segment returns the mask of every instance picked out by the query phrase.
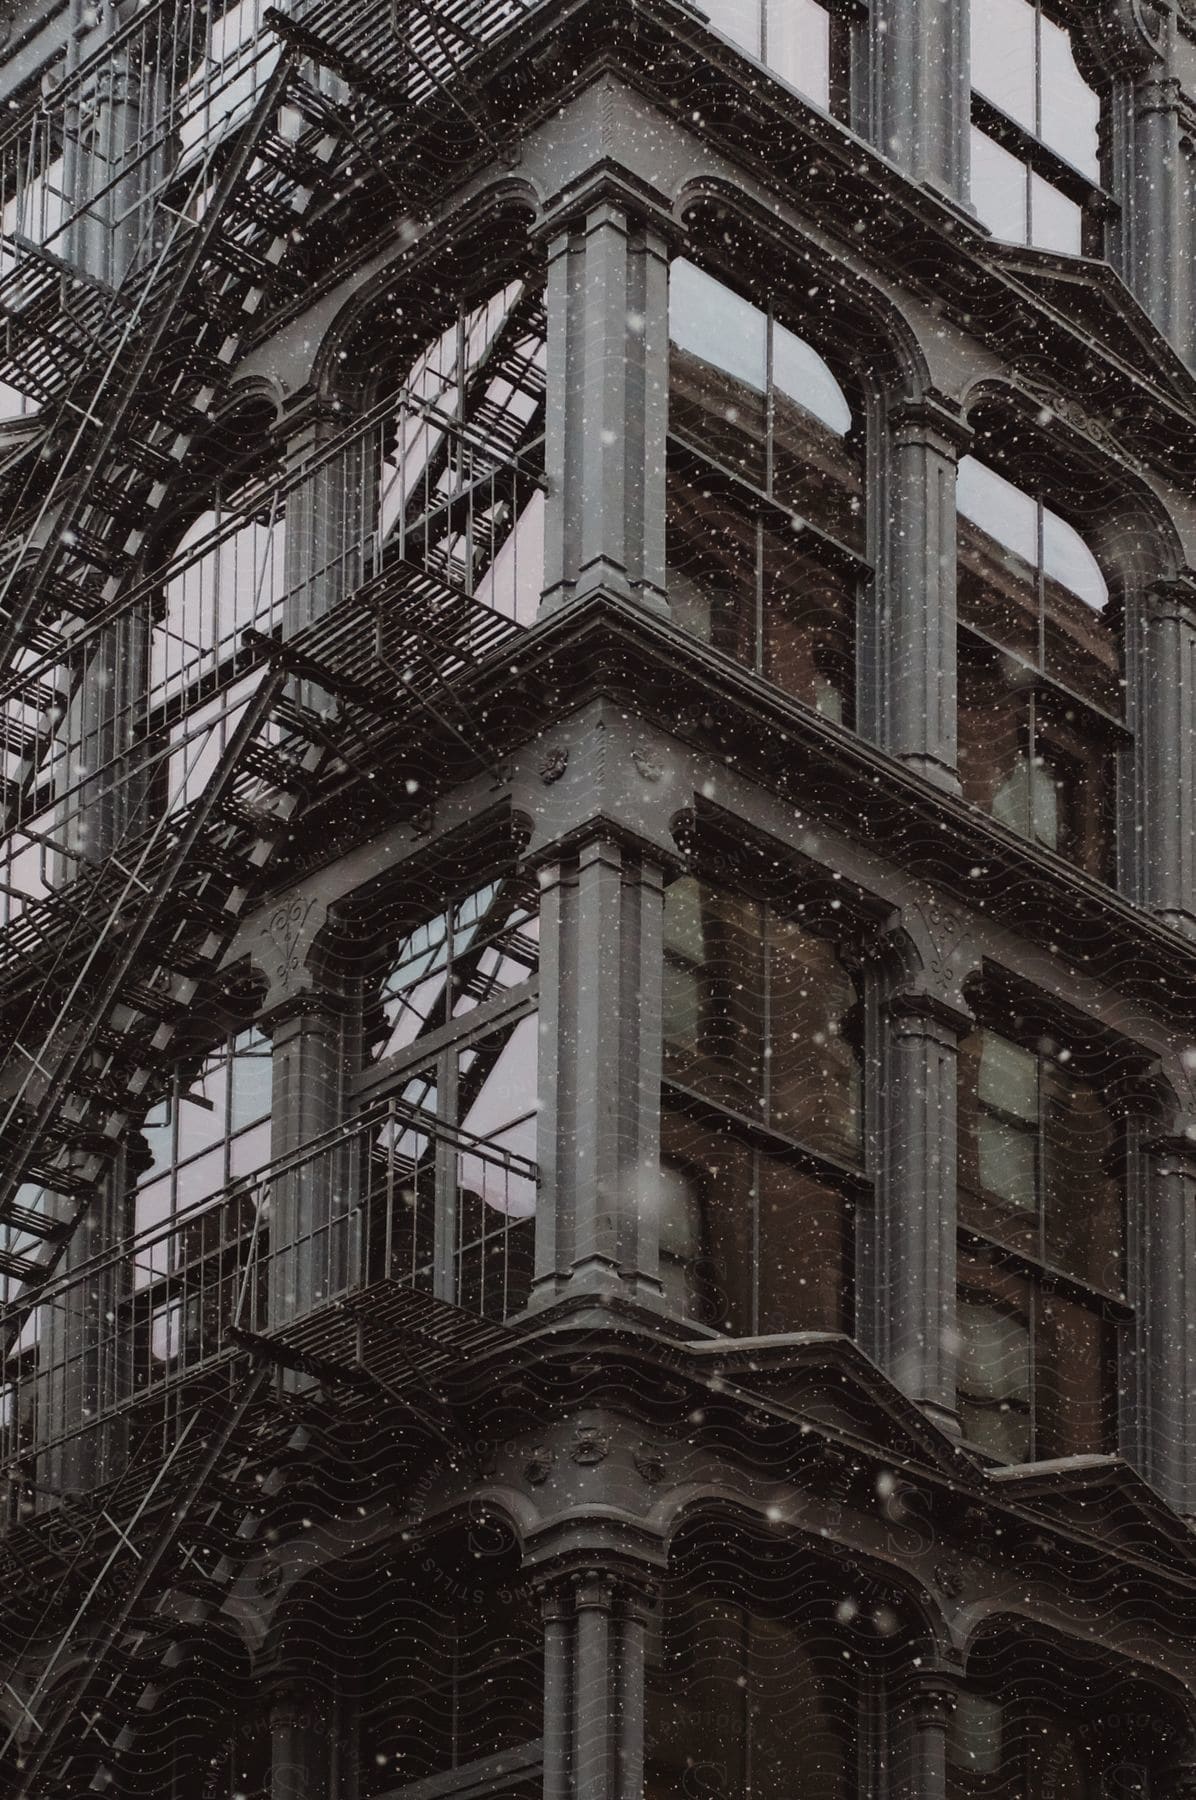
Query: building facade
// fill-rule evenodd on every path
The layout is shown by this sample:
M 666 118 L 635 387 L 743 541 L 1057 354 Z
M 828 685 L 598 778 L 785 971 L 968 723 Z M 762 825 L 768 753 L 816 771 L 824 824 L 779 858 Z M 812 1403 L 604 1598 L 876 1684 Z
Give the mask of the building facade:
M 179 1800 L 1169 1800 L 1196 1790 L 1196 13 L 1188 0 L 184 0 L 11 0 L 0 9 L 2 862 L 0 1780 L 13 1796 L 107 1794 Z

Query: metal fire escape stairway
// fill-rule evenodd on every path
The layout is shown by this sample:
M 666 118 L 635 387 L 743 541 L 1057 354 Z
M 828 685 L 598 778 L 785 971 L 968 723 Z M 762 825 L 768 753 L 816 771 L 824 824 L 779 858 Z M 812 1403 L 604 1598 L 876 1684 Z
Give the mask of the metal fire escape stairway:
M 16 1052 L 28 1063 L 29 1075 L 0 1124 L 0 1226 L 8 1240 L 0 1255 L 0 1272 L 19 1287 L 5 1312 L 0 1351 L 7 1356 L 44 1282 L 54 1273 L 119 1148 L 124 1132 L 154 1099 L 154 1073 L 201 982 L 214 974 L 247 902 L 328 752 L 303 738 L 298 713 L 280 742 L 274 716 L 288 677 L 280 670 L 262 677 L 201 796 L 177 821 L 162 820 L 131 867 L 114 858 L 98 868 L 88 893 L 73 895 L 66 931 L 59 935 L 47 977 L 61 970 L 61 980 L 36 990 Z M 37 1189 L 59 1197 L 59 1205 L 48 1208 Z
M 169 1451 L 141 1481 L 126 1481 L 102 1504 L 108 1550 L 93 1550 L 90 1569 L 76 1582 L 60 1583 L 59 1603 L 69 1614 L 25 1704 L 27 1718 L 47 1722 L 26 1745 L 15 1794 L 105 1792 L 114 1784 L 114 1767 L 152 1714 L 165 1682 L 185 1658 L 187 1638 L 220 1610 L 256 1547 L 265 1513 L 278 1500 L 311 1441 L 308 1429 L 277 1407 L 269 1392 L 271 1372 L 265 1363 L 253 1368 L 222 1406 L 194 1407 Z M 41 1707 L 43 1693 L 59 1669 L 74 1668 L 66 1687 L 54 1687 L 50 1706 Z
M 285 46 L 208 198 L 198 225 L 186 228 L 178 215 L 146 289 L 132 296 L 114 295 L 110 314 L 116 329 L 99 335 L 100 360 L 66 389 L 50 423 L 40 461 L 56 459 L 56 473 L 47 491 L 10 524 L 0 587 L 0 669 L 10 667 L 20 646 L 54 647 L 45 627 L 60 615 L 87 621 L 115 601 L 191 443 L 231 377 L 245 337 L 262 316 L 283 275 L 284 258 L 340 140 L 326 131 L 307 144 L 282 137 L 277 124 L 284 103 L 319 133 L 324 104 L 295 75 L 296 52 Z

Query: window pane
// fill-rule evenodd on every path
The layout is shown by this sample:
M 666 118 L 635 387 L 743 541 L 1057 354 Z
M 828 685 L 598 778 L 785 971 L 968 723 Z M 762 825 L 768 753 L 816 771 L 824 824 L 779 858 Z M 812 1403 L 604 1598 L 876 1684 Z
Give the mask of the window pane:
M 667 526 L 667 584 L 674 621 L 701 641 L 754 669 L 757 663 L 756 636 L 756 579 L 758 527 L 756 518 L 714 477 L 701 473 L 692 476 L 675 471 L 669 475 Z
M 665 1067 L 667 1075 L 723 1103 L 759 1116 L 764 1107 L 763 1040 L 764 991 L 763 910 L 756 902 L 697 883 L 701 916 L 701 962 L 690 963 L 674 946 L 665 964 L 688 971 L 697 990 L 697 1042 L 665 1039 Z M 670 914 L 678 904 L 688 908 L 694 903 L 687 892 L 673 900 L 676 883 L 665 893 L 666 942 L 673 931 Z
M 238 1035 L 233 1041 L 231 1069 L 231 1097 L 229 1121 L 230 1131 L 237 1132 L 269 1114 L 271 1109 L 272 1068 L 272 1042 L 255 1028 Z
M 766 353 L 767 318 L 763 312 L 685 259 L 675 259 L 670 268 L 670 335 L 673 345 L 710 367 L 724 371 L 733 380 L 762 394 L 767 382 Z
M 770 1028 L 767 1064 L 769 1123 L 814 1149 L 855 1159 L 859 1150 L 861 1098 L 859 1061 L 846 1035 L 846 1022 L 855 1002 L 855 989 L 832 944 L 809 933 L 795 923 L 768 914 L 768 1005 Z
M 958 1305 L 959 1354 L 958 1401 L 965 1438 L 990 1454 L 1007 1462 L 1027 1461 L 1032 1451 L 1030 1402 L 1031 1384 L 1030 1332 L 1027 1314 L 970 1290 L 963 1290 Z
M 840 385 L 824 360 L 809 344 L 782 325 L 775 323 L 773 334 L 773 381 L 777 392 L 790 398 L 839 436 L 846 434 L 852 423 L 851 409 Z
M 1040 1458 L 1059 1457 L 1107 1449 L 1112 1443 L 1115 1401 L 1114 1352 L 1109 1329 L 1097 1311 L 1044 1288 L 1038 1297 L 1036 1315 L 1035 1398 L 1035 1455 Z
M 1027 191 L 1027 172 L 1023 165 L 1000 145 L 979 130 L 971 131 L 971 196 L 978 218 L 999 240 L 1025 244 L 1028 240 Z
M 768 533 L 764 545 L 763 672 L 766 678 L 823 715 L 850 727 L 854 721 L 856 609 L 856 587 L 839 562 L 833 563 L 810 533 Z
M 1085 83 L 1076 66 L 1068 32 L 1043 15 L 1041 22 L 1041 137 L 1046 143 L 1080 170 L 1096 185 L 1100 180 L 1099 139 L 1100 102 L 1098 95 Z M 983 0 L 985 10 L 992 0 Z
M 728 1125 L 715 1124 L 670 1101 L 662 1113 L 662 1167 L 668 1176 L 661 1203 L 668 1202 L 661 1229 L 667 1226 L 667 1254 L 663 1272 L 673 1305 L 695 1320 L 734 1336 L 752 1336 L 756 1328 L 756 1276 L 758 1265 L 756 1242 L 756 1168 L 753 1154 Z
M 959 464 L 957 491 L 958 510 L 996 542 L 1013 553 L 1032 568 L 1038 564 L 1038 511 L 1036 501 L 986 465 L 967 455 Z
M 1031 178 L 1031 215 L 1027 241 L 1038 247 L 1070 255 L 1080 255 L 1083 251 L 1083 213 L 1081 207 L 1035 173 Z
M 824 110 L 830 110 L 830 19 L 825 9 L 814 0 L 767 0 L 766 29 L 766 62 L 786 81 Z
M 762 56 L 761 27 L 761 0 L 702 0 L 701 10 L 706 13 L 711 24 L 738 44 L 750 54 L 757 57 Z
M 1038 1124 L 1038 1059 L 1031 1051 L 989 1032 L 982 1033 L 982 1043 L 978 1090 L 982 1102 L 1037 1130 Z
M 805 1330 L 845 1332 L 851 1328 L 851 1214 L 842 1192 L 776 1159 L 760 1155 L 757 1180 L 759 1195 L 759 1268 L 756 1331 L 763 1335 Z
M 971 83 L 974 88 L 1031 131 L 1036 130 L 1035 87 L 1035 12 L 1028 0 L 973 0 L 971 11 Z
M 1009 786 L 1028 747 L 1029 699 L 1016 679 L 1018 672 L 1001 653 L 988 650 L 961 634 L 959 662 L 959 769 L 963 794 L 967 800 L 991 814 L 1002 794 L 1002 805 L 1013 804 Z M 1018 818 L 1027 817 L 1024 804 Z
M 1116 1144 L 1115 1124 L 1099 1092 L 1086 1082 L 1069 1079 L 1061 1069 L 1048 1065 L 1044 1145 L 1044 1226 L 1047 1259 L 1066 1272 L 1116 1293 L 1122 1284 L 1123 1211 L 1121 1185 L 1113 1160 Z
M 767 318 L 763 312 L 681 258 L 672 264 L 670 280 L 671 384 L 670 426 L 706 448 L 710 455 L 762 486 L 766 475 Z

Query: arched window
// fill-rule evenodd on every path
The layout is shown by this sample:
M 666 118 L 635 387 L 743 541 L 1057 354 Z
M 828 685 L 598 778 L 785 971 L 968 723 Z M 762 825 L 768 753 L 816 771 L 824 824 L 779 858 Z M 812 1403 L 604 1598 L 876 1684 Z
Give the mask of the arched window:
M 1040 492 L 1017 486 L 993 468 L 968 456 L 959 470 L 959 758 L 963 794 L 1015 832 L 1107 880 L 1113 876 L 1116 751 L 1125 740 L 1120 618 L 1100 568 L 1079 534 L 1046 504 Z
M 831 938 L 803 923 L 801 904 L 787 911 L 689 875 L 671 884 L 665 901 L 663 1179 L 659 1198 L 662 1269 L 671 1303 L 692 1316 L 739 1336 L 803 1329 L 847 1330 L 851 1319 L 854 1168 L 862 1156 L 858 992 Z
M 850 726 L 854 722 L 856 606 L 864 565 L 863 482 L 849 399 L 819 352 L 776 318 L 682 258 L 672 264 L 670 300 L 671 345 L 668 588 L 673 615 L 680 626 L 830 718 Z
M 395 558 L 421 566 L 440 581 L 522 625 L 535 618 L 543 586 L 544 494 L 542 484 L 547 325 L 541 285 L 516 280 L 480 304 L 460 306 L 453 322 L 404 367 L 392 405 L 382 404 L 372 455 L 376 486 L 370 560 L 375 573 Z
M 847 110 L 848 24 L 842 12 L 813 0 L 701 0 L 701 8 L 711 24 L 817 106 L 843 117 Z
M 1041 0 L 971 0 L 972 107 L 971 194 L 978 216 L 1000 239 L 1075 254 L 1095 249 L 1099 230 L 1094 210 L 1100 187 L 1099 127 L 1100 101 L 1078 72 L 1068 33 L 1045 12 Z
M 1125 1182 L 1121 1136 L 1095 1073 L 1078 1054 L 1027 1026 L 1012 1034 L 985 1026 L 964 1039 L 959 1061 L 959 1408 L 966 1439 L 1000 1460 L 1017 1463 L 1112 1447 L 1116 1420 L 1116 1343 L 1118 1324 L 1124 1318 Z

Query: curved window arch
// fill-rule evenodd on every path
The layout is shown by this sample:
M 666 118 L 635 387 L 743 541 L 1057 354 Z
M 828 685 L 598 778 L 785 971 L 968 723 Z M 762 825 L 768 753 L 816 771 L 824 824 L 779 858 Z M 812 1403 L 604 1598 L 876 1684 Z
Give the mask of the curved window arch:
M 377 573 L 395 557 L 419 565 L 441 581 L 523 626 L 534 620 L 543 587 L 544 495 L 542 485 L 547 324 L 541 283 L 516 279 L 480 303 L 461 304 L 453 321 L 401 368 L 393 401 L 382 402 L 370 457 L 374 490 L 368 562 Z
M 1068 32 L 1051 18 L 1039 0 L 971 0 L 972 111 L 971 193 L 979 217 L 999 238 L 1072 254 L 1093 250 L 1093 227 L 1089 224 L 1101 179 L 1099 140 L 1100 100 L 1077 69 Z
M 957 497 L 959 525 L 959 761 L 963 794 L 1013 831 L 1107 880 L 1113 876 L 1117 752 L 1126 739 L 1121 610 L 1093 553 L 1075 528 L 1048 506 L 1040 490 L 1017 486 L 991 466 L 968 456 L 960 464 Z
M 778 318 L 775 309 L 757 306 L 685 258 L 671 266 L 670 311 L 671 342 L 668 585 L 673 616 L 683 628 L 838 723 L 854 724 L 856 608 L 864 564 L 863 472 L 852 402 L 822 355 Z

